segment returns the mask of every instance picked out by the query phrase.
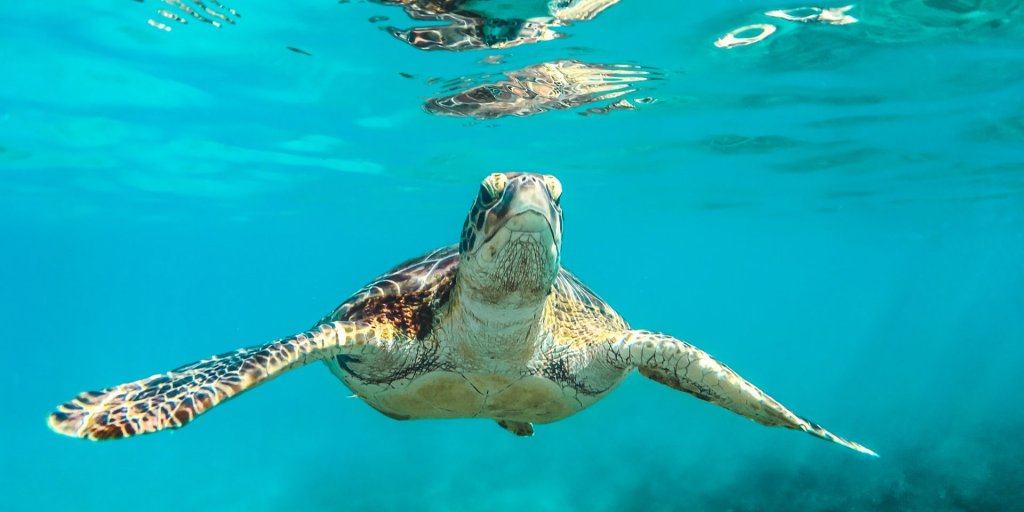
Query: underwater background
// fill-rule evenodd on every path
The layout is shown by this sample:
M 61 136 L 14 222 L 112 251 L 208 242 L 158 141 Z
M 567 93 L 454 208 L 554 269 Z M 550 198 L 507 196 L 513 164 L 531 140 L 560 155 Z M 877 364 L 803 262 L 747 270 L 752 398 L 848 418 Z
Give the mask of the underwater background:
M 0 361 L 0 485 L 4 510 L 737 510 L 1024 510 L 1024 384 L 1024 6 L 1013 0 L 871 0 L 844 12 L 857 23 L 784 20 L 763 13 L 802 5 L 757 0 L 724 2 L 604 1 L 597 13 L 572 14 L 573 2 L 451 2 L 453 13 L 430 13 L 394 2 L 114 1 L 6 2 L 0 12 Z M 563 180 L 565 227 L 562 262 L 637 327 L 671 333 L 708 351 L 797 412 L 880 453 L 878 460 L 790 431 L 764 427 L 636 375 L 591 409 L 520 439 L 483 420 L 394 422 L 359 401 L 320 364 L 297 370 L 209 413 L 185 429 L 118 442 L 90 443 L 53 434 L 45 415 L 79 392 L 134 380 L 218 353 L 301 332 L 378 273 L 434 247 L 455 243 L 481 178 L 507 169 L 551 173 Z M 733 29 L 769 23 L 777 30 L 756 44 L 721 49 L 714 42 Z

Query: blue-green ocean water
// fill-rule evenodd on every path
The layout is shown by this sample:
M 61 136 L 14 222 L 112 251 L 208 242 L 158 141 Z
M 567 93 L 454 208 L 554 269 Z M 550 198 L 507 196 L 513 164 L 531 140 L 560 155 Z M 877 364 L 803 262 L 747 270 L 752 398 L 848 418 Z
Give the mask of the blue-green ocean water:
M 502 49 L 422 51 L 381 29 L 420 25 L 397 7 L 362 2 L 238 0 L 236 24 L 217 27 L 160 18 L 165 2 L 102 1 L 6 2 L 0 10 L 0 385 L 0 485 L 3 510 L 977 510 L 1024 509 L 1023 407 L 1024 318 L 1024 7 L 1011 0 L 869 0 L 849 11 L 861 22 L 839 26 L 768 19 L 762 11 L 801 5 L 766 1 L 694 2 L 622 0 L 591 20 L 556 29 L 568 37 Z M 875 460 L 792 431 L 769 429 L 635 375 L 598 405 L 521 440 L 482 420 L 394 422 L 359 402 L 319 364 L 298 370 L 210 412 L 185 429 L 118 442 L 92 443 L 56 436 L 45 427 L 46 414 L 77 393 L 147 376 L 199 358 L 303 331 L 372 277 L 410 256 L 456 241 L 481 177 L 503 169 L 555 173 L 565 185 L 563 262 L 636 326 L 671 333 L 703 347 L 797 412 L 882 454 Z M 626 96 L 637 109 L 579 116 L 612 100 L 561 110 L 483 120 L 430 114 L 422 106 L 464 76 L 473 84 L 558 58 L 642 67 L 650 78 Z M 771 22 L 780 30 L 759 44 L 722 50 L 713 41 L 738 26 Z M 146 24 L 151 18 L 174 26 L 169 33 Z M 494 2 L 496 12 L 528 7 Z

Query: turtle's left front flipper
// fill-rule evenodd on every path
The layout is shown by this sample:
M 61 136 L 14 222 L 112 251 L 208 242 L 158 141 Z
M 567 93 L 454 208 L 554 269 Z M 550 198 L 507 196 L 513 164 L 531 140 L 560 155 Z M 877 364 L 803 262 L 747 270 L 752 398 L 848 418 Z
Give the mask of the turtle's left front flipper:
M 262 384 L 287 371 L 321 359 L 368 350 L 379 350 L 388 345 L 371 326 L 350 322 L 334 322 L 321 325 L 317 329 L 260 346 L 245 348 L 186 365 L 162 374 L 98 391 L 82 393 L 72 400 L 60 406 L 49 417 L 49 426 L 57 433 L 94 440 L 115 439 L 181 427 L 211 408 L 243 392 Z
M 857 443 L 840 438 L 816 424 L 796 415 L 774 399 L 705 352 L 687 343 L 667 335 L 640 330 L 633 330 L 612 346 L 610 357 L 614 364 L 637 367 L 641 374 L 653 380 L 720 406 L 767 426 L 778 426 L 803 431 L 820 438 L 839 444 L 868 455 L 877 456 L 875 452 Z

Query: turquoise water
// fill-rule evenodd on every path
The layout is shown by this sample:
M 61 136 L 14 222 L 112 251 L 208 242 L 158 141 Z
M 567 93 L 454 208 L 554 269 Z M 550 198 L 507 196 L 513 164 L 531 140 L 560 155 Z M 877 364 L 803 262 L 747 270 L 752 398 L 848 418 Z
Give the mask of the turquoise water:
M 1019 404 L 1024 333 L 1024 8 L 1014 1 L 898 0 L 862 2 L 849 11 L 858 24 L 797 23 L 762 15 L 767 10 L 801 6 L 762 1 L 700 3 L 621 1 L 588 20 L 548 28 L 565 36 L 501 48 L 503 33 L 461 51 L 417 49 L 395 35 L 439 22 L 413 19 L 397 6 L 357 2 L 239 0 L 217 29 L 164 2 L 9 2 L 0 16 L 0 336 L 5 346 L 0 383 L 6 391 L 0 457 L 4 510 L 370 510 L 1013 510 L 1024 504 L 1024 411 Z M 504 169 L 557 174 L 565 189 L 563 262 L 637 327 L 673 333 L 712 353 L 797 412 L 882 454 L 875 460 L 799 433 L 765 428 L 634 374 L 604 401 L 570 419 L 538 427 L 535 438 L 517 439 L 485 420 L 394 422 L 359 402 L 319 364 L 300 369 L 211 412 L 185 429 L 118 442 L 91 443 L 58 436 L 46 429 L 45 415 L 78 392 L 133 380 L 220 352 L 303 331 L 371 278 L 409 257 L 455 241 L 481 178 Z M 575 60 L 588 87 L 541 107 L 464 109 L 445 99 L 484 83 L 534 83 L 538 64 Z M 771 22 L 778 30 L 760 43 L 722 50 L 712 43 L 738 26 Z M 478 2 L 464 8 L 498 19 L 537 17 L 544 3 Z M 158 14 L 158 8 L 181 14 L 187 25 Z

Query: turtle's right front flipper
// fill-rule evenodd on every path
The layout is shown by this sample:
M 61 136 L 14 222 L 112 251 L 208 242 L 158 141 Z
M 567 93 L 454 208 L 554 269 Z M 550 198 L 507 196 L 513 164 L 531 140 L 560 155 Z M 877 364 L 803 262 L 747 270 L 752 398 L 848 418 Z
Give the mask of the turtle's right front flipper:
M 207 410 L 241 393 L 270 380 L 287 371 L 315 361 L 343 354 L 354 354 L 383 349 L 387 344 L 372 327 L 360 323 L 346 322 L 331 322 L 311 331 L 256 347 L 245 348 L 186 365 L 169 372 L 95 392 L 85 392 L 61 406 L 49 416 L 49 426 L 57 433 L 94 440 L 123 438 L 168 429 L 180 428 Z

